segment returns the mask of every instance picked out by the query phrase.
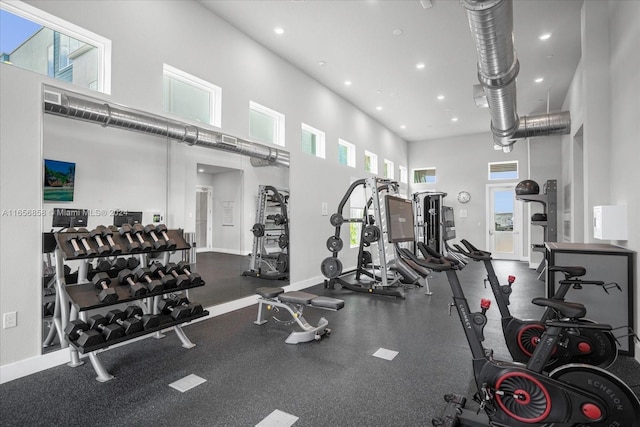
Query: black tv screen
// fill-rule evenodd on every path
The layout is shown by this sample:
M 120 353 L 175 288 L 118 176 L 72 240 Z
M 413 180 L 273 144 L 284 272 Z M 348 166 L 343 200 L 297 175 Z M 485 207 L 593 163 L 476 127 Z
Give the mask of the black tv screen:
M 415 241 L 414 213 L 412 201 L 394 196 L 387 195 L 386 198 L 387 223 L 389 243 L 410 242 Z
M 114 214 L 113 225 L 120 227 L 121 226 L 126 223 L 132 225 L 142 223 L 142 212 L 132 211 L 119 211 Z
M 452 207 L 444 206 L 442 207 L 443 213 L 443 237 L 445 241 L 448 240 L 455 239 L 456 236 L 455 229 L 454 211 Z
M 88 220 L 88 211 L 85 209 L 77 209 L 55 208 L 53 211 L 52 227 L 60 227 L 64 228 L 73 227 L 86 227 Z

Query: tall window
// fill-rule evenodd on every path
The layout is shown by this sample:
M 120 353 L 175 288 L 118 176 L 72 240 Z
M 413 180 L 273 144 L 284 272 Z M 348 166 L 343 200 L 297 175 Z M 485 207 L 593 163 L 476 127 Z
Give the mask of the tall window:
M 285 115 L 268 108 L 250 100 L 250 136 L 264 142 L 281 146 L 285 146 Z
M 362 226 L 362 222 L 349 222 L 350 244 L 350 248 L 359 247 L 360 243 L 360 239 Z M 364 209 L 360 208 L 350 208 L 350 218 L 362 218 L 363 216 Z
M 394 164 L 391 160 L 384 159 L 384 178 L 390 179 L 394 179 L 395 176 L 394 171 Z
M 356 159 L 355 152 L 356 150 L 355 145 L 339 138 L 338 145 L 338 159 L 340 164 L 356 168 Z
M 509 161 L 505 162 L 488 162 L 488 179 L 491 180 L 514 179 L 518 179 L 518 161 Z
M 377 155 L 371 152 L 365 150 L 364 164 L 364 168 L 366 172 L 369 172 L 373 174 L 377 174 L 378 172 L 378 159 Z
M 436 167 L 431 168 L 427 168 L 415 169 L 413 172 L 414 178 L 413 183 L 436 183 Z
M 221 127 L 221 88 L 206 81 L 164 63 L 163 68 L 163 107 L 164 111 L 172 113 L 184 118 L 218 127 Z
M 58 79 L 83 87 L 109 94 L 111 90 L 111 41 L 105 38 L 22 2 L 0 2 L 0 58 L 5 63 Z
M 403 166 L 399 166 L 400 182 L 403 183 L 408 183 L 408 171 L 407 167 Z
M 325 133 L 302 122 L 301 129 L 301 137 L 302 151 L 308 154 L 314 155 L 321 158 L 325 159 Z

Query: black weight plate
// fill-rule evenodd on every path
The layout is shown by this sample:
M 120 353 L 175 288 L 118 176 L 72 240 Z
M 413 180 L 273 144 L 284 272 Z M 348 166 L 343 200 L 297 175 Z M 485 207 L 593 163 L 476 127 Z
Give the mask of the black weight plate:
M 263 224 L 257 223 L 256 223 L 251 230 L 252 232 L 255 237 L 260 237 L 264 236 L 264 234 L 265 228 Z
M 286 248 L 288 246 L 289 240 L 288 235 L 284 234 L 281 234 L 278 239 L 278 246 L 282 249 Z
M 342 272 L 342 265 L 341 261 L 337 258 L 333 257 L 329 257 L 324 259 L 321 265 L 321 271 L 324 276 L 330 279 L 338 277 Z
M 335 253 L 335 252 L 339 252 L 343 247 L 343 242 L 341 238 L 336 236 L 332 236 L 328 238 L 326 245 L 328 250 Z
M 288 255 L 284 253 L 280 253 L 282 254 L 279 254 L 276 262 L 276 268 L 280 273 L 284 273 L 287 271 L 288 267 Z
M 342 215 L 338 213 L 335 213 L 331 215 L 330 220 L 331 225 L 335 226 L 339 226 L 343 224 L 344 220 L 344 219 Z
M 380 237 L 380 231 L 378 227 L 373 225 L 369 225 L 365 227 L 364 226 L 363 235 L 363 240 L 368 243 L 372 243 L 378 241 Z

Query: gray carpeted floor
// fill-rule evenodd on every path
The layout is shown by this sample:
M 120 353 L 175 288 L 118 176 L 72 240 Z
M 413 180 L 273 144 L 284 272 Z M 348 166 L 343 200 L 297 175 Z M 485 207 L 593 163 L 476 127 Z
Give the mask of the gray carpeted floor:
M 173 331 L 161 340 L 147 339 L 101 353 L 99 358 L 116 378 L 106 384 L 95 381 L 95 373 L 89 363 L 77 368 L 59 366 L 0 386 L 0 407 L 3 426 L 254 426 L 276 409 L 300 417 L 294 426 L 426 426 L 444 409 L 442 395 L 453 392 L 471 396 L 472 376 L 470 354 L 457 314 L 447 315 L 451 292 L 444 275 L 435 274 L 430 283 L 434 295 L 426 296 L 423 289 L 408 290 L 406 300 L 357 293 L 341 289 L 330 291 L 319 285 L 308 290 L 315 293 L 345 299 L 345 308 L 337 312 L 309 309 L 304 314 L 313 325 L 323 315 L 334 332 L 320 341 L 288 346 L 283 342 L 293 327 L 270 322 L 262 326 L 254 325 L 257 307 L 251 307 L 184 327 L 185 332 L 197 346 L 191 349 L 183 349 Z M 500 279 L 514 272 L 518 277 L 512 297 L 511 311 L 522 318 L 538 317 L 542 311 L 528 302 L 535 296 L 544 296 L 543 283 L 536 280 L 536 274 L 520 262 L 495 262 Z M 490 290 L 481 286 L 485 273 L 481 264 L 471 263 L 460 275 L 472 310 L 478 308 L 480 297 L 490 297 Z M 489 312 L 489 325 L 485 330 L 485 346 L 496 349 L 496 357 L 508 359 L 499 322 L 499 314 L 495 306 Z M 633 358 L 619 357 L 611 370 L 639 392 L 640 366 Z M 191 374 L 204 378 L 206 382 L 184 393 L 174 390 L 169 384 Z M 391 362 L 371 356 L 379 347 L 400 352 Z

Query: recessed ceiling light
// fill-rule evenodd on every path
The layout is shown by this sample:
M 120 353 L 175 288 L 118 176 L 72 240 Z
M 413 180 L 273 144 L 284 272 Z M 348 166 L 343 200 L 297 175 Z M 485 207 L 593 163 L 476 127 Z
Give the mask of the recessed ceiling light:
M 438 100 L 442 100 L 446 97 L 443 95 L 438 95 L 437 98 Z
M 322 67 L 326 66 L 326 61 L 319 61 L 318 64 L 321 68 Z
M 452 117 L 451 120 L 452 122 L 456 122 L 458 121 L 458 117 Z
M 353 83 L 349 80 L 348 80 L 344 82 L 344 85 L 349 86 Z
M 544 81 L 544 78 L 543 77 L 539 77 L 534 80 L 535 82 L 536 83 L 540 83 Z
M 279 35 L 284 34 L 284 29 L 282 27 L 276 26 L 278 27 L 274 27 L 273 31 L 277 34 Z
M 406 125 L 401 125 L 400 128 L 402 129 L 406 129 Z
M 379 111 L 382 110 L 382 106 L 377 106 L 376 109 L 377 110 Z
M 398 28 L 399 29 L 394 29 L 392 33 L 395 36 L 399 36 L 403 34 L 403 30 Z
M 204 169 L 198 169 L 198 172 L 202 173 L 203 171 L 204 173 Z
M 425 63 L 421 62 L 419 63 L 417 63 L 416 66 L 417 69 L 424 69 L 425 67 Z
M 544 33 L 538 36 L 539 40 L 548 40 L 551 36 L 553 34 L 549 33 Z
M 376 91 L 377 94 L 381 94 L 382 92 L 383 91 L 379 89 L 377 90 Z

